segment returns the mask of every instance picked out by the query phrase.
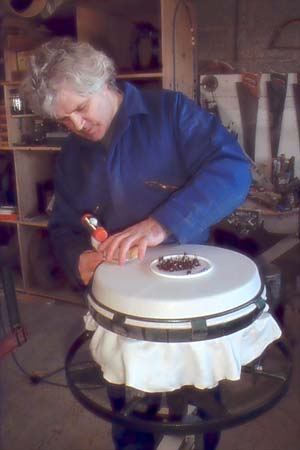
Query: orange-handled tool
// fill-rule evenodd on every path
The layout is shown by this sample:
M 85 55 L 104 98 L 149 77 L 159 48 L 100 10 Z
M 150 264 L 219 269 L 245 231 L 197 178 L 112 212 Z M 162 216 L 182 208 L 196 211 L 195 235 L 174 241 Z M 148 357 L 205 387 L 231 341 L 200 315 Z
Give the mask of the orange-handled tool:
M 96 241 L 100 243 L 104 241 L 105 241 L 108 236 L 108 234 L 105 228 L 100 225 L 99 224 L 97 218 L 91 214 L 84 214 L 81 219 L 82 224 L 88 229 L 91 235 Z

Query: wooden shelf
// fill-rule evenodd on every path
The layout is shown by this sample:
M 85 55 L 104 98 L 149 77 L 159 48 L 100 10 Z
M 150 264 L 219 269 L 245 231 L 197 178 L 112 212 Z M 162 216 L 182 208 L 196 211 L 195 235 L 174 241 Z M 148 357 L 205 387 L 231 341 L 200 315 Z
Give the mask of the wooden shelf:
M 36 117 L 37 117 L 36 115 L 32 113 L 24 114 L 12 114 L 11 112 L 10 117 L 13 118 L 17 118 L 15 119 L 21 118 Z
M 40 215 L 42 216 L 35 216 L 31 218 L 27 218 L 19 219 L 18 222 L 20 224 L 34 227 L 43 228 L 47 228 L 48 226 L 48 217 L 44 215 Z
M 3 80 L 5 81 L 0 81 L 0 86 L 15 87 L 16 87 L 20 86 L 21 82 L 19 81 L 11 81 Z
M 62 150 L 60 146 L 26 146 L 12 145 L 12 147 L 11 148 L 16 151 L 37 151 L 44 152 L 42 151 L 49 152 L 54 151 L 54 152 Z
M 8 219 L 3 218 L 2 219 L 0 215 L 0 224 L 17 224 L 18 222 L 18 220 L 16 219 L 12 219 L 6 218 Z
M 17 225 L 18 224 L 39 228 L 47 228 L 48 226 L 48 220 L 45 218 L 38 218 L 38 217 L 30 219 L 18 219 L 2 218 L 0 215 L 0 224 L 13 224 Z
M 145 72 L 141 73 L 120 73 L 117 77 L 117 79 L 129 80 L 148 79 L 162 79 L 162 72 Z

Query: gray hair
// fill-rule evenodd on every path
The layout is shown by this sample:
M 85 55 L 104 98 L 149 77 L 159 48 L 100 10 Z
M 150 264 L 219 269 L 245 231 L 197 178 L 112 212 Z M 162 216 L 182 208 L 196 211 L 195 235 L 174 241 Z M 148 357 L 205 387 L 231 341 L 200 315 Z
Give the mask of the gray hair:
M 87 96 L 100 91 L 106 84 L 116 89 L 115 81 L 116 75 L 116 71 L 114 63 L 104 52 L 96 50 L 88 42 L 77 42 L 67 37 L 59 38 L 56 37 L 45 43 L 32 53 L 29 58 L 27 74 L 22 84 L 22 91 L 31 109 L 38 115 L 55 118 L 55 103 L 62 89 L 66 86 L 74 91 L 77 95 Z

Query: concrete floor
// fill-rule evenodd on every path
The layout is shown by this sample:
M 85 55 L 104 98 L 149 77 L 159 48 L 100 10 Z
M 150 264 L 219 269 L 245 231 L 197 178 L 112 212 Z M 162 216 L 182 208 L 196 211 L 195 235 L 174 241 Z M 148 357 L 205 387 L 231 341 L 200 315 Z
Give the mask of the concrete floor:
M 73 397 L 68 388 L 44 383 L 32 384 L 27 376 L 20 370 L 11 354 L 1 359 L 0 370 L 0 394 L 1 398 L 0 415 L 1 434 L 0 439 L 0 450 L 114 450 L 110 434 L 110 424 L 98 418 L 83 408 Z M 218 450 L 300 450 L 300 430 L 299 426 L 300 406 L 300 311 L 299 296 L 285 306 L 283 329 L 286 333 L 291 346 L 294 363 L 294 370 L 291 384 L 288 393 L 274 408 L 258 418 L 241 426 L 229 429 L 223 432 Z M 28 374 L 36 373 L 40 375 L 54 370 L 63 366 L 66 353 L 70 345 L 83 329 L 82 315 L 85 311 L 83 307 L 61 302 L 33 299 L 29 300 L 19 300 L 19 304 L 22 320 L 29 332 L 29 340 L 14 352 L 18 362 Z M 60 372 L 47 380 L 66 385 L 64 373 Z M 3 297 L 1 302 L 3 310 Z

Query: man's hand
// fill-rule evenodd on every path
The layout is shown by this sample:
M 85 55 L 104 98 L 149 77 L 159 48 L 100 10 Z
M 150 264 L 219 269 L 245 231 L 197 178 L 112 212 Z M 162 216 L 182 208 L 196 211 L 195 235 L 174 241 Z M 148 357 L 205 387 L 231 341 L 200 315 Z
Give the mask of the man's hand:
M 149 247 L 155 247 L 164 241 L 169 233 L 154 219 L 151 217 L 134 225 L 120 232 L 110 236 L 99 246 L 98 251 L 106 261 L 110 262 L 117 259 L 119 264 L 123 264 L 126 260 L 130 249 L 137 247 L 138 251 L 138 258 L 143 261 L 148 246 Z
M 79 260 L 78 268 L 80 275 L 81 278 L 84 284 L 87 285 L 92 277 L 94 273 L 95 270 L 99 264 L 103 262 L 103 255 L 100 253 L 94 250 L 87 250 L 80 255 Z

